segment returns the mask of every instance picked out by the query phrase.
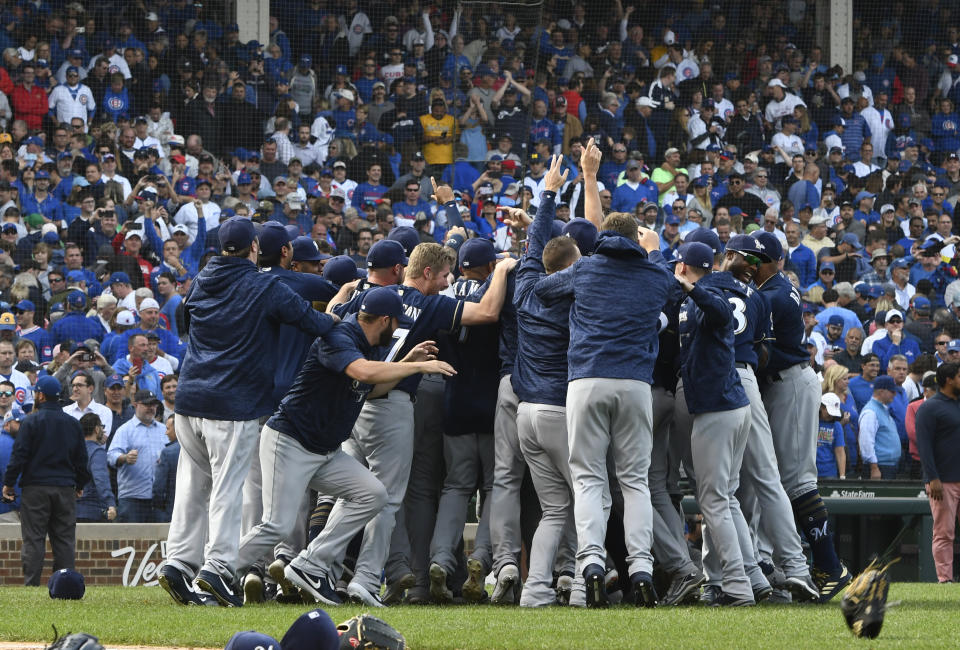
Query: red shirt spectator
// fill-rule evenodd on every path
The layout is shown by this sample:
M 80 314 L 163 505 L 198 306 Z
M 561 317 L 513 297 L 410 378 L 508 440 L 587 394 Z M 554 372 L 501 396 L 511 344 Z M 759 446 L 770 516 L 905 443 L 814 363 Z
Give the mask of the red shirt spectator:
M 13 88 L 11 98 L 12 107 L 15 119 L 26 121 L 28 129 L 32 131 L 41 129 L 44 115 L 48 112 L 48 100 L 46 92 L 38 86 L 34 85 L 35 72 L 33 67 L 25 66 L 22 73 L 22 82 Z M 2 83 L 2 75 L 0 75 L 0 83 Z

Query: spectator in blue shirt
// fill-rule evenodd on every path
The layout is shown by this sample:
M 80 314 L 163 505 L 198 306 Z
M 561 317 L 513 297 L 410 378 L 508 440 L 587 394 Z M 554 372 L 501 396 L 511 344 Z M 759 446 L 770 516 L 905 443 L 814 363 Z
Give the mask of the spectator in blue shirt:
M 171 412 L 166 418 L 166 435 L 169 442 L 162 450 L 154 472 L 153 489 L 153 503 L 154 513 L 158 522 L 169 522 L 172 516 L 176 486 L 176 473 L 180 450 L 180 445 L 176 437 L 175 424 L 175 415 Z
M 125 523 L 150 523 L 156 521 L 153 505 L 153 490 L 154 472 L 162 450 L 167 445 L 166 427 L 155 419 L 157 407 L 160 403 L 154 392 L 142 389 L 137 391 L 133 399 L 135 416 L 116 431 L 108 452 L 108 461 L 118 469 L 118 520 Z
M 118 374 L 135 378 L 138 389 L 145 390 L 158 394 L 161 389 L 159 372 L 148 363 L 146 358 L 149 353 L 149 344 L 145 335 L 139 334 L 128 337 L 128 354 L 113 364 L 114 369 Z
M 640 163 L 634 159 L 627 163 L 626 170 L 626 178 L 623 184 L 617 186 L 613 193 L 611 207 L 613 211 L 633 213 L 636 206 L 644 200 L 654 202 L 658 201 L 658 190 L 656 184 L 646 177 L 642 176 Z

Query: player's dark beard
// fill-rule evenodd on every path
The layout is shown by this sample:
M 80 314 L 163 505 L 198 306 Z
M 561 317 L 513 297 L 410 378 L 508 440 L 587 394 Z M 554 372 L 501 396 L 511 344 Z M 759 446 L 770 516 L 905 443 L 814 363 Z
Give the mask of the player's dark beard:
M 395 329 L 391 321 L 391 326 L 387 327 L 381 334 L 378 342 L 378 346 L 385 346 L 389 345 L 392 339 L 393 333 Z

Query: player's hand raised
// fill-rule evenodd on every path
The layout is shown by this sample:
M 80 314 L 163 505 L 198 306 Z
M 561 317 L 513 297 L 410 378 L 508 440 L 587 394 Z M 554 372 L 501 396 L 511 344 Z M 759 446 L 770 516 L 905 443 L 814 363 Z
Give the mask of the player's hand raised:
M 431 177 L 431 181 L 433 188 L 433 193 L 432 197 L 438 204 L 442 205 L 450 201 L 453 201 L 455 197 L 453 191 L 452 187 L 446 184 L 442 184 L 438 185 L 435 178 Z
M 660 249 L 660 237 L 654 230 L 646 228 L 642 226 L 638 226 L 638 242 L 640 246 L 649 253 Z
M 418 344 L 407 353 L 402 362 L 413 362 L 430 361 L 436 359 L 438 349 L 434 341 L 425 341 Z
M 562 156 L 552 156 L 550 166 L 544 178 L 544 187 L 545 191 L 557 192 L 563 186 L 567 179 L 569 173 L 569 169 L 564 169 L 561 175 L 561 170 L 563 161 Z
M 518 258 L 511 257 L 507 257 L 499 260 L 496 265 L 495 272 L 508 273 L 516 267 L 519 262 Z

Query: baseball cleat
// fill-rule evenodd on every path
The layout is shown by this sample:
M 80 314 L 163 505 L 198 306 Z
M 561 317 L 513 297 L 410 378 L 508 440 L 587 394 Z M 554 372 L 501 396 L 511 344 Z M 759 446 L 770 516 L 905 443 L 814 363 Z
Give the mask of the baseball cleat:
M 852 577 L 846 566 L 841 563 L 840 567 L 840 571 L 830 574 L 814 570 L 814 579 L 819 588 L 819 603 L 826 603 L 841 592 L 851 581 Z
M 285 577 L 294 585 L 300 588 L 303 593 L 312 597 L 314 601 L 329 605 L 340 605 L 344 603 L 337 595 L 331 586 L 326 576 L 315 576 L 307 573 L 295 567 L 291 564 L 286 566 L 284 570 Z
M 199 600 L 198 604 L 202 606 L 213 607 L 220 607 L 220 604 L 216 598 L 211 594 L 207 592 L 197 589 L 196 594 Z
M 396 581 L 387 584 L 382 600 L 385 605 L 390 605 L 399 604 L 402 600 L 406 591 L 416 585 L 416 576 L 409 572 L 404 574 Z
M 768 584 L 763 585 L 752 589 L 755 603 L 759 603 L 768 599 L 773 594 L 774 588 Z
M 669 588 L 664 598 L 662 599 L 661 604 L 670 606 L 683 604 L 689 601 L 695 601 L 699 588 L 706 579 L 699 571 L 694 571 L 690 573 L 679 574 L 674 577 Z
M 255 571 L 250 571 L 244 576 L 243 580 L 244 604 L 257 603 L 261 603 L 265 600 L 263 579 L 259 573 Z
M 820 598 L 820 593 L 809 574 L 801 576 L 790 576 L 786 578 L 785 585 L 792 597 L 792 601 L 797 602 L 818 602 Z
M 751 607 L 756 605 L 755 601 L 751 598 L 745 598 L 733 596 L 727 593 L 721 592 L 720 596 L 714 604 L 714 606 L 725 607 Z M 769 586 L 766 588 L 770 589 Z
M 619 573 L 615 567 L 611 567 L 606 572 L 604 578 L 606 591 L 609 592 L 619 590 Z
M 702 593 L 700 597 L 700 602 L 708 606 L 715 606 L 722 594 L 722 588 L 718 585 L 707 584 L 709 585 L 704 586 Z
M 278 584 L 286 598 L 297 598 L 298 603 L 300 598 L 299 590 L 286 577 L 284 571 L 285 567 L 289 564 L 289 560 L 283 557 L 278 557 L 268 568 L 268 573 L 273 580 Z
M 222 607 L 242 607 L 243 603 L 242 597 L 236 593 L 232 585 L 227 582 L 222 576 L 211 571 L 201 570 L 198 574 L 196 580 L 197 586 L 215 597 Z
M 652 578 L 649 573 L 643 572 L 638 572 L 631 575 L 632 591 L 633 602 L 635 606 L 651 608 L 656 607 L 658 603 L 658 598 L 654 586 Z
M 466 601 L 472 603 L 477 603 L 482 601 L 486 596 L 485 583 L 486 571 L 481 561 L 476 559 L 467 559 L 467 567 L 468 577 L 464 583 L 462 589 L 463 596 Z
M 159 583 L 170 595 L 176 602 L 182 605 L 201 605 L 203 604 L 190 583 L 180 571 L 171 565 L 164 565 L 160 570 L 158 578 Z
M 429 568 L 430 586 L 430 594 L 436 604 L 449 604 L 453 599 L 453 593 L 447 586 L 447 571 L 437 563 L 432 563 Z
M 560 575 L 557 580 L 556 590 L 557 596 L 557 604 L 564 606 L 569 606 L 574 582 L 573 577 L 568 575 Z
M 792 595 L 789 590 L 782 588 L 774 588 L 773 593 L 769 596 L 765 602 L 769 604 L 791 604 L 793 601 Z
M 507 564 L 501 568 L 497 576 L 497 582 L 491 600 L 493 604 L 518 604 L 516 592 L 520 582 L 520 577 L 518 567 L 514 564 Z
M 373 607 L 381 608 L 386 607 L 378 596 L 371 593 L 365 588 L 358 584 L 352 582 L 347 585 L 346 592 L 350 600 Z
M 604 570 L 602 566 L 598 564 L 590 564 L 583 571 L 583 575 L 586 591 L 586 603 L 588 608 L 605 608 L 609 606 L 609 601 L 606 589 L 604 577 Z

